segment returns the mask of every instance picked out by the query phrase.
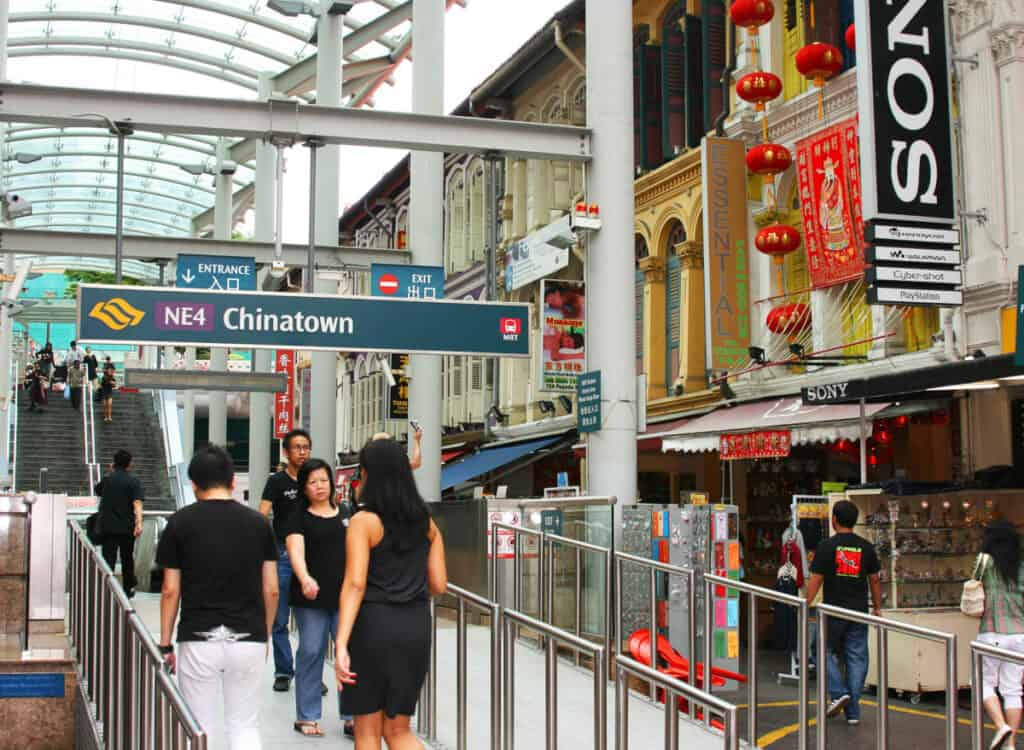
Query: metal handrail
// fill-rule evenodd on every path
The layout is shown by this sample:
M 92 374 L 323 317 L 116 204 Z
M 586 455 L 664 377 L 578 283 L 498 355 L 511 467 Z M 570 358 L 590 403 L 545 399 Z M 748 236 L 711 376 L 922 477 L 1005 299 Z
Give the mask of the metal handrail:
M 799 678 L 799 711 L 798 750 L 807 750 L 808 734 L 809 678 L 808 672 L 810 631 L 808 602 L 802 597 L 787 594 L 727 578 L 705 573 L 704 578 L 706 587 L 705 594 L 705 633 L 711 633 L 712 617 L 712 590 L 715 585 L 723 586 L 749 595 L 748 650 L 747 676 L 748 680 L 748 741 L 751 747 L 756 747 L 758 732 L 757 710 L 758 704 L 757 655 L 758 629 L 757 599 L 761 598 L 798 608 L 798 645 L 800 665 Z M 712 660 L 711 638 L 705 638 L 704 648 L 705 678 L 711 674 Z M 705 682 L 705 688 L 711 683 Z
M 984 750 L 984 718 L 982 713 L 983 703 L 983 656 L 994 658 L 1024 666 L 1024 654 L 996 647 L 973 640 L 970 645 L 972 668 L 972 750 Z
M 544 609 L 545 603 L 545 583 L 543 559 L 544 540 L 546 535 L 544 532 L 495 521 L 490 524 L 491 535 L 490 586 L 491 599 L 500 604 L 502 600 L 497 571 L 498 555 L 498 530 L 512 531 L 513 537 L 513 609 L 522 610 L 522 587 L 521 583 L 522 557 L 520 538 L 524 536 L 535 538 L 538 544 L 538 565 L 537 612 L 541 620 L 545 619 Z
M 621 648 L 624 637 L 622 611 L 622 568 L 624 563 L 634 564 L 649 569 L 650 618 L 649 642 L 651 665 L 653 669 L 657 664 L 657 572 L 686 577 L 688 584 L 689 603 L 688 610 L 688 650 L 687 657 L 690 662 L 688 678 L 690 685 L 696 687 L 697 661 L 696 628 L 696 575 L 694 570 L 640 557 L 622 552 L 615 552 L 615 630 L 618 639 L 617 650 Z M 652 681 L 649 688 L 651 701 L 656 698 L 656 685 Z M 705 675 L 707 686 L 710 686 L 710 669 L 706 666 Z M 694 710 L 691 704 L 691 716 L 695 716 Z
M 13 407 L 13 427 L 8 435 L 12 445 L 9 452 L 12 481 L 11 484 L 11 492 L 16 491 L 17 485 L 17 450 L 18 442 L 17 437 L 19 418 L 19 389 L 17 377 L 14 380 L 12 401 Z
M 516 627 L 521 626 L 536 632 L 546 641 L 545 656 L 545 750 L 558 750 L 557 716 L 558 697 L 557 684 L 558 642 L 585 652 L 591 656 L 594 666 L 594 750 L 607 750 L 607 677 L 604 648 L 513 609 L 501 609 L 501 626 L 503 651 L 504 703 L 502 714 L 503 750 L 515 750 L 515 704 L 514 700 L 515 650 L 516 639 L 513 632 Z
M 151 636 L 107 564 L 87 539 L 79 524 L 69 519 L 70 549 L 70 588 L 69 635 L 81 684 L 91 710 L 95 708 L 89 719 L 103 723 L 104 746 L 110 750 L 165 750 L 207 750 L 207 737 L 186 704 L 178 688 L 165 672 L 162 658 Z
M 878 706 L 877 745 L 882 748 L 887 747 L 888 725 L 888 632 L 895 632 L 944 644 L 946 649 L 947 702 L 946 711 L 946 750 L 955 750 L 957 718 L 957 639 L 956 635 L 820 603 L 816 608 L 818 615 L 818 650 L 824 657 L 827 647 L 827 619 L 833 617 L 876 627 L 878 670 Z M 828 659 L 819 657 L 817 696 L 817 750 L 826 750 L 827 736 L 827 681 Z
M 724 749 L 729 750 L 739 750 L 738 715 L 737 706 L 681 681 L 657 671 L 625 656 L 619 655 L 616 659 L 617 670 L 616 683 L 616 737 L 615 750 L 628 750 L 629 740 L 628 678 L 630 674 L 658 685 L 665 691 L 665 738 L 663 747 L 667 750 L 679 750 L 678 725 L 678 703 L 675 697 L 683 697 L 689 702 L 691 715 L 695 713 L 694 705 L 703 704 L 705 716 L 709 716 L 712 710 L 722 714 L 724 719 Z
M 605 621 L 604 644 L 605 652 L 609 660 L 608 668 L 611 672 L 612 642 L 612 632 L 610 606 L 610 589 L 612 574 L 612 554 L 608 548 L 554 534 L 545 534 L 541 553 L 542 561 L 546 558 L 547 566 L 546 573 L 547 593 L 546 591 L 548 619 L 554 625 L 555 615 L 554 597 L 555 585 L 555 564 L 554 545 L 563 545 L 575 550 L 575 587 L 574 632 L 576 637 L 582 637 L 582 555 L 586 553 L 599 554 L 602 558 L 602 566 L 605 573 L 605 582 L 603 616 Z M 575 654 L 576 665 L 580 666 L 581 652 L 576 649 Z

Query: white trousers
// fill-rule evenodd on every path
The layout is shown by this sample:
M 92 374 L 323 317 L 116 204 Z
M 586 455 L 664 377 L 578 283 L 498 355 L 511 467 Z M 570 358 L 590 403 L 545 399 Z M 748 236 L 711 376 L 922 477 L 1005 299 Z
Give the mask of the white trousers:
M 217 642 L 192 641 L 179 644 L 177 662 L 178 682 L 186 702 L 201 726 L 209 735 L 217 724 L 219 692 L 223 691 L 223 723 L 228 750 L 261 750 L 259 718 L 261 676 L 267 657 L 267 645 L 259 642 Z
M 997 686 L 1002 699 L 1004 708 L 1008 710 L 1022 708 L 1022 678 L 1024 678 L 1024 667 L 1017 664 L 986 656 L 983 659 L 983 681 L 982 692 L 984 701 L 995 696 Z M 1005 635 L 994 633 L 979 633 L 977 640 L 982 643 L 1013 652 L 1024 653 L 1024 634 Z

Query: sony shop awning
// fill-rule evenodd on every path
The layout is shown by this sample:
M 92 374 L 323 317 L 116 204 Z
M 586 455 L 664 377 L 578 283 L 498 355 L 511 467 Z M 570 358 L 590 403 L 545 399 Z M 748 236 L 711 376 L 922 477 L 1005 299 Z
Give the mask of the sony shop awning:
M 820 443 L 829 443 L 842 439 L 859 440 L 860 407 L 856 405 L 806 405 L 797 397 L 785 397 L 722 408 L 691 421 L 672 435 L 663 437 L 662 452 L 681 452 L 688 453 L 718 451 L 722 435 L 740 434 L 766 430 L 789 430 L 791 434 L 790 442 L 793 446 Z M 865 407 L 864 417 L 870 419 L 888 404 L 871 404 Z

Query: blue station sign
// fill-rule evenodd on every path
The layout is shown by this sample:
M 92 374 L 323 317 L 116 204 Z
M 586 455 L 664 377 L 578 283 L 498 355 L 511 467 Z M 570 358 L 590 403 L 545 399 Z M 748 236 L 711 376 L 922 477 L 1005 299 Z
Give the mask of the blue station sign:
M 181 346 L 224 346 L 248 348 L 399 352 L 520 357 L 529 357 L 529 305 L 443 300 L 434 301 L 252 292 L 216 292 L 163 288 L 99 285 L 78 286 L 78 339 L 84 343 L 131 344 L 173 344 Z
M 176 285 L 180 288 L 231 291 L 255 291 L 257 287 L 257 275 L 255 259 L 251 257 L 216 256 L 185 254 L 179 254 L 177 260 Z
M 371 267 L 371 295 L 377 297 L 420 299 L 444 299 L 445 277 L 444 267 L 439 266 L 423 266 L 373 263 Z

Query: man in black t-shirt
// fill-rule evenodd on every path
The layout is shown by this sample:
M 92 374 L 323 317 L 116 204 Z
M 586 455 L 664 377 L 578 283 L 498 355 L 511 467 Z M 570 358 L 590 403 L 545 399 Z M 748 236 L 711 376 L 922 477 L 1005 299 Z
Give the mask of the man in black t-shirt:
M 859 514 L 858 508 L 851 502 L 843 500 L 835 504 L 832 514 L 833 536 L 820 543 L 810 569 L 812 574 L 806 592 L 807 601 L 812 604 L 824 584 L 823 600 L 825 604 L 864 613 L 869 612 L 868 589 L 870 585 L 873 602 L 872 614 L 879 617 L 881 603 L 880 564 L 875 548 L 869 541 L 853 533 Z M 826 665 L 830 700 L 827 716 L 834 717 L 844 710 L 848 725 L 858 725 L 860 720 L 859 700 L 868 670 L 868 625 L 830 617 L 828 625 L 827 661 L 819 657 L 819 665 Z M 841 672 L 838 657 L 841 653 L 846 669 L 845 680 Z
M 285 541 L 292 514 L 301 508 L 301 493 L 297 478 L 299 470 L 309 457 L 311 449 L 311 438 L 305 430 L 295 429 L 286 434 L 283 440 L 283 448 L 287 464 L 284 470 L 273 474 L 267 481 L 262 493 L 259 509 L 264 516 L 273 515 L 273 525 L 278 551 L 277 573 L 280 595 L 272 635 L 275 670 L 274 691 L 286 692 L 294 675 L 294 660 L 288 629 L 290 613 L 289 598 L 292 570 L 286 547 Z
M 223 719 L 228 747 L 261 750 L 259 726 L 259 684 L 278 600 L 276 565 L 278 556 L 274 536 L 266 519 L 233 499 L 234 473 L 230 456 L 221 447 L 208 446 L 195 453 L 187 471 L 198 501 L 171 515 L 158 545 L 157 561 L 164 569 L 161 608 L 160 649 L 170 669 L 178 672 L 181 691 L 203 730 L 210 731 L 217 723 L 217 702 L 223 694 Z M 171 633 L 181 605 L 177 636 L 179 654 L 175 656 Z
M 134 596 L 136 583 L 134 567 L 134 544 L 142 529 L 142 508 L 144 493 L 141 482 L 129 472 L 133 456 L 127 451 L 122 449 L 113 454 L 113 472 L 102 479 L 96 486 L 94 491 L 100 498 L 98 514 L 103 556 L 112 571 L 120 554 L 123 587 L 129 599 Z

